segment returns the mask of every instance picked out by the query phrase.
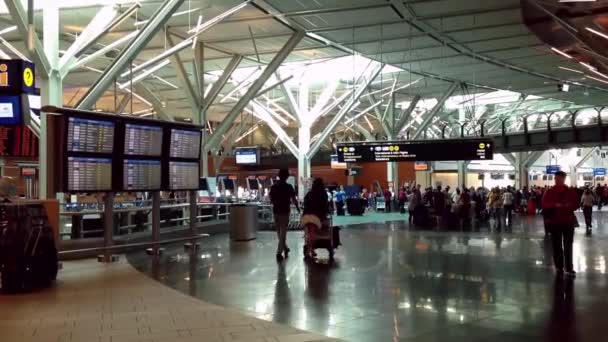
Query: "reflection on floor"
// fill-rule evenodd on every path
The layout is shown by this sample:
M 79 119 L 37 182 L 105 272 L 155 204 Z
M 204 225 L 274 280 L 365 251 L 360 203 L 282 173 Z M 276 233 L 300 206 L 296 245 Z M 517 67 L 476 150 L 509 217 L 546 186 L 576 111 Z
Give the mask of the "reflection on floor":
M 555 278 L 552 268 L 550 244 L 545 242 L 541 217 L 515 218 L 513 233 L 493 233 L 483 227 L 479 233 L 420 231 L 411 229 L 405 222 L 353 225 L 342 229 L 343 246 L 337 252 L 335 265 L 323 261 L 308 265 L 301 260 L 301 232 L 291 232 L 288 239 L 293 252 L 288 260 L 278 264 L 274 258 L 276 236 L 269 232 L 260 233 L 254 242 L 230 244 L 227 235 L 218 235 L 204 241 L 202 249 L 193 263 L 178 245 L 168 249 L 158 268 L 153 273 L 148 257 L 141 254 L 129 255 L 130 262 L 142 271 L 152 274 L 162 282 L 183 292 L 210 302 L 247 311 L 260 318 L 352 341 L 603 341 L 605 320 L 608 314 L 606 263 L 608 244 L 603 224 L 608 218 L 608 213 L 599 213 L 593 237 L 586 238 L 582 229 L 577 230 L 574 249 L 578 278 L 572 282 Z

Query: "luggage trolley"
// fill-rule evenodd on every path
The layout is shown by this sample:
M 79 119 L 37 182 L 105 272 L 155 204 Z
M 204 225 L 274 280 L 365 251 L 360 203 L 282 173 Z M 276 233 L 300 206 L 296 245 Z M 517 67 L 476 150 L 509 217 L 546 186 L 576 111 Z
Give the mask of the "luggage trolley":
M 330 215 L 325 221 L 321 223 L 322 228 L 318 228 L 317 224 L 308 221 L 305 217 L 311 215 L 305 215 L 302 219 L 302 226 L 304 230 L 304 235 L 305 243 L 303 247 L 304 260 L 311 260 L 314 256 L 314 249 L 327 249 L 330 260 L 334 260 L 334 251 L 341 245 L 339 235 L 339 228 L 333 226 L 333 222 Z M 313 255 L 308 255 L 307 246 L 312 243 L 313 249 Z

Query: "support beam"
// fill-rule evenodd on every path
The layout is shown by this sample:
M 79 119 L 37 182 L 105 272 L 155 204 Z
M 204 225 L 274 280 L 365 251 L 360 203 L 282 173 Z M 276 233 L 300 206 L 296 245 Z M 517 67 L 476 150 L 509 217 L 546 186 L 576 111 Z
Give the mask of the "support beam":
M 447 91 L 443 94 L 434 107 L 429 111 L 421 124 L 411 138 L 411 140 L 415 140 L 419 138 L 435 117 L 440 110 L 442 109 L 445 102 L 453 93 L 459 86 L 459 83 L 455 82 L 450 85 Z
M 194 88 L 190 79 L 186 71 L 182 60 L 179 55 L 179 53 L 174 53 L 170 59 L 172 64 L 176 72 L 177 78 L 190 104 L 192 111 L 192 115 L 193 123 L 200 124 L 200 117 L 199 113 L 201 109 L 201 106 L 198 99 L 198 95 Z M 173 39 L 169 33 L 165 36 L 170 47 L 175 46 Z
M 18 29 L 22 37 L 28 37 L 28 28 L 27 13 L 22 4 L 22 1 L 18 0 L 5 0 L 5 3 L 9 11 L 11 18 Z M 47 77 L 51 71 L 51 65 L 49 62 L 42 43 L 34 31 L 32 36 L 34 52 L 30 57 L 36 64 L 37 73 L 43 77 Z
M 205 97 L 202 108 L 202 112 L 206 113 L 230 78 L 232 74 L 237 68 L 243 58 L 241 55 L 234 55 L 222 73 L 219 78 L 212 86 L 209 92 Z
M 139 83 L 136 85 L 134 85 L 134 90 L 141 96 L 151 103 L 158 117 L 164 120 L 172 121 L 173 119 L 172 115 L 169 115 L 165 110 L 165 108 L 161 102 L 143 83 Z
M 287 101 L 286 101 L 288 108 L 291 113 L 296 119 L 299 125 L 303 124 L 301 119 L 303 117 L 299 111 L 297 102 L 294 97 L 293 94 L 289 88 L 283 83 L 281 84 L 280 85 L 280 89 L 284 96 L 286 97 Z M 278 72 L 274 74 L 277 79 L 280 79 L 280 76 Z
M 515 157 L 510 153 L 502 153 L 502 155 L 510 164 L 516 168 L 517 168 L 517 164 L 516 157 Z
M 116 114 L 120 114 L 123 113 L 128 103 L 130 102 L 131 98 L 130 94 L 125 94 L 120 101 L 116 105 L 115 112 Z
M 399 121 L 396 124 L 394 132 L 393 132 L 395 137 L 398 135 L 405 126 L 412 113 L 416 107 L 421 98 L 418 94 L 411 101 L 409 106 L 400 113 Z
M 158 9 L 144 27 L 133 40 L 129 47 L 123 50 L 102 75 L 90 88 L 76 107 L 78 109 L 89 109 L 93 107 L 97 101 L 110 86 L 119 76 L 121 71 L 127 68 L 133 60 L 166 23 L 171 17 L 176 10 L 180 7 L 184 0 L 166 0 Z
M 312 159 L 323 143 L 323 142 L 333 130 L 342 120 L 344 116 L 348 113 L 374 80 L 380 73 L 384 67 L 384 63 L 375 67 L 375 69 L 367 80 L 363 75 L 361 78 L 361 83 L 357 87 L 354 94 L 333 118 L 325 128 L 318 139 L 311 148 L 308 154 L 308 159 Z
M 364 127 L 360 124 L 356 122 L 355 122 L 353 126 L 354 130 L 362 134 L 366 142 L 367 141 L 371 141 L 375 140 L 371 133 Z
M 70 65 L 73 64 L 79 54 L 84 51 L 93 44 L 106 33 L 108 32 L 108 25 L 117 14 L 118 12 L 118 7 L 109 5 L 101 8 L 87 26 L 71 45 L 61 59 L 59 63 L 59 67 L 62 77 L 66 76 L 70 70 Z
M 524 164 L 526 168 L 528 168 L 534 164 L 542 155 L 545 152 L 543 151 L 532 151 L 534 152 L 530 152 L 526 158 L 524 160 Z
M 254 111 L 254 115 L 264 121 L 268 126 L 295 157 L 298 158 L 299 154 L 299 149 L 291 139 L 289 135 L 285 132 L 272 116 L 272 115 L 266 108 L 254 102 L 252 104 Z
M 581 159 L 575 166 L 576 169 L 581 168 L 588 159 L 598 150 L 599 150 L 599 147 L 593 147 L 595 148 L 591 148 L 588 152 L 583 155 Z
M 251 86 L 244 95 L 243 95 L 205 143 L 203 151 L 208 150 L 218 142 L 222 135 L 230 126 L 236 117 L 243 111 L 250 101 L 261 89 L 265 83 L 276 71 L 291 52 L 295 48 L 305 35 L 304 31 L 296 31 L 289 40 L 266 67 L 260 76 Z

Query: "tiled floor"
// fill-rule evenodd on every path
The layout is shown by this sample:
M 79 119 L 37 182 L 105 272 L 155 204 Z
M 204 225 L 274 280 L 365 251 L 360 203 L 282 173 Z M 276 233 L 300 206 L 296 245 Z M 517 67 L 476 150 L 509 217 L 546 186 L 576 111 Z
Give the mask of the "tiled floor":
M 247 316 L 237 310 L 206 303 L 169 288 L 136 271 L 126 262 L 104 265 L 92 260 L 67 262 L 59 275 L 60 279 L 54 288 L 32 294 L 18 295 L 0 295 L 0 342 L 7 342 L 102 342 L 223 342 L 230 341 L 253 342 L 284 342 L 329 341 L 327 337 L 305 332 L 286 326 Z
M 139 269 L 175 289 L 210 302 L 249 312 L 266 320 L 351 341 L 470 341 L 474 342 L 533 341 L 605 341 L 605 321 L 608 316 L 608 281 L 606 261 L 608 257 L 608 231 L 604 224 L 608 219 L 608 212 L 597 214 L 593 237 L 585 237 L 582 229 L 577 230 L 575 241 L 575 268 L 579 272 L 577 280 L 569 281 L 555 278 L 552 268 L 550 244 L 545 241 L 541 217 L 517 217 L 511 233 L 495 233 L 482 226 L 481 231 L 471 233 L 415 230 L 403 222 L 382 222 L 348 226 L 342 230 L 343 247 L 338 250 L 336 264 L 319 263 L 306 265 L 301 258 L 301 232 L 292 232 L 289 236 L 292 254 L 288 260 L 278 263 L 274 259 L 275 235 L 263 231 L 255 242 L 230 244 L 227 235 L 217 235 L 203 241 L 203 248 L 192 261 L 179 245 L 169 248 L 159 263 L 153 263 L 142 253 L 130 254 L 129 261 Z

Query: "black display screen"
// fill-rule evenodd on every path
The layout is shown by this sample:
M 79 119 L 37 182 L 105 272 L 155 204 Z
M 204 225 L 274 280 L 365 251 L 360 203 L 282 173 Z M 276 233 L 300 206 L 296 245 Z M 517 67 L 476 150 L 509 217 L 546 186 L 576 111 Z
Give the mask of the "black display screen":
M 170 190 L 197 190 L 199 186 L 199 162 L 192 162 L 170 161 L 169 164 L 169 186 Z
M 156 190 L 161 188 L 161 160 L 147 160 L 125 159 L 123 162 L 123 190 Z
M 236 165 L 256 165 L 260 163 L 259 156 L 259 149 L 256 147 L 247 147 L 243 148 L 236 148 L 235 153 Z
M 198 159 L 200 155 L 201 139 L 201 132 L 202 131 L 172 128 L 171 130 L 170 153 L 170 158 Z
M 113 149 L 115 125 L 114 122 L 106 120 L 97 120 L 84 118 L 70 117 L 68 121 L 67 150 L 71 152 L 79 152 L 98 153 L 109 154 L 113 153 Z
M 76 192 L 81 191 L 110 191 L 112 188 L 112 158 L 106 158 L 72 157 L 68 157 L 67 170 L 67 180 L 68 182 L 67 191 L 72 191 Z
M 419 161 L 447 161 L 470 160 L 493 160 L 493 143 L 492 139 L 463 139 L 459 140 L 421 141 L 389 141 L 337 143 L 337 153 L 339 162 L 346 162 L 350 163 L 363 162 Z
M 125 127 L 124 154 L 127 155 L 131 155 L 150 156 L 157 157 L 161 156 L 163 135 L 163 128 L 159 126 L 133 124 L 127 123 Z

